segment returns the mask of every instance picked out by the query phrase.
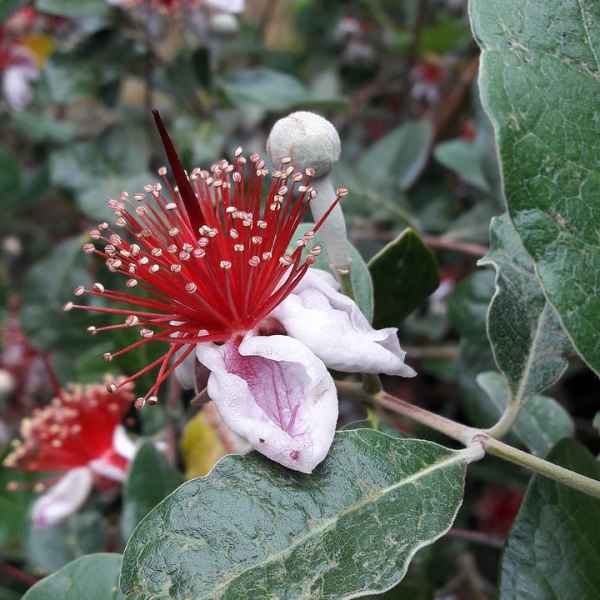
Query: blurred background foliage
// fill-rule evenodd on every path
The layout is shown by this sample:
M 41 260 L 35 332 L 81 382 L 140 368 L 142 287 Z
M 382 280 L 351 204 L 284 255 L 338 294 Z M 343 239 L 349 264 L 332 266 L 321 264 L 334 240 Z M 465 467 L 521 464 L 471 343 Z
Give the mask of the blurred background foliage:
M 352 240 L 367 262 L 401 234 L 387 262 L 371 261 L 371 272 L 375 281 L 375 324 L 399 326 L 401 341 L 420 378 L 385 382 L 391 391 L 443 414 L 479 425 L 491 424 L 487 397 L 475 376 L 495 368 L 485 328 L 487 308 L 494 289 L 493 269 L 477 269 L 476 263 L 487 251 L 489 220 L 504 209 L 492 128 L 477 101 L 478 50 L 469 31 L 465 1 L 453 0 L 247 0 L 239 17 L 204 10 L 192 19 L 175 12 L 151 14 L 123 8 L 101 0 L 1 0 L 3 53 L 13 44 L 25 46 L 35 56 L 36 77 L 29 80 L 31 96 L 15 105 L 7 86 L 8 61 L 0 59 L 6 97 L 0 100 L 0 198 L 0 316 L 2 336 L 0 355 L 0 445 L 7 444 L 25 415 L 51 398 L 54 373 L 59 382 L 98 382 L 106 371 L 129 373 L 148 363 L 143 349 L 106 364 L 101 355 L 128 342 L 129 331 L 103 336 L 87 335 L 88 316 L 61 311 L 76 286 L 100 279 L 109 286 L 112 276 L 80 250 L 92 225 L 113 215 L 105 202 L 125 190 L 134 193 L 150 182 L 165 159 L 150 119 L 150 108 L 160 108 L 187 167 L 208 165 L 239 147 L 264 154 L 266 138 L 274 121 L 297 108 L 321 113 L 337 126 L 343 142 L 343 154 L 333 176 L 351 192 L 343 202 Z M 0 470 L 0 600 L 18 598 L 35 577 L 53 571 L 75 557 L 94 551 L 120 551 L 134 524 L 151 506 L 146 498 L 161 499 L 180 480 L 172 465 L 160 462 L 149 447 L 136 461 L 137 468 L 164 473 L 164 488 L 141 493 L 131 480 L 124 498 L 97 498 L 59 527 L 41 530 L 28 526 L 29 484 L 17 492 L 4 490 L 15 474 Z M 520 474 L 490 460 L 473 466 L 467 504 L 447 541 L 419 554 L 402 586 L 389 598 L 492 598 L 500 546 L 518 507 L 524 482 Z M 580 435 L 596 443 L 583 417 L 593 416 L 594 381 L 582 364 L 574 363 L 568 376 L 552 395 L 573 412 Z M 218 442 L 206 423 L 197 419 L 185 430 L 183 451 L 171 456 L 180 472 L 206 473 L 206 456 Z M 180 435 L 186 420 L 198 411 L 185 403 L 164 402 L 128 422 L 133 432 L 151 434 L 170 426 Z M 350 398 L 341 398 L 344 423 L 365 417 L 364 411 Z M 387 271 L 393 268 L 400 271 L 383 294 Z M 415 426 L 396 420 L 391 425 L 407 433 Z M 24 23 L 14 21 L 29 10 Z

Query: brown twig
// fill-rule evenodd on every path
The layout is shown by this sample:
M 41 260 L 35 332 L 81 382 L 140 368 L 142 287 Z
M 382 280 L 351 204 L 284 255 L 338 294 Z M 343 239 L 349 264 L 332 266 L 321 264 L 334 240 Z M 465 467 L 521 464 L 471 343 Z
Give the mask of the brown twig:
M 461 73 L 456 84 L 443 99 L 432 108 L 430 116 L 428 115 L 434 124 L 434 141 L 441 138 L 459 110 L 470 89 L 473 82 L 478 72 L 479 60 L 479 56 L 470 61 Z
M 468 530 L 460 528 L 451 528 L 448 533 L 449 536 L 459 539 L 497 549 L 502 549 L 504 546 L 504 541 L 501 537 L 476 531 Z
M 489 249 L 485 246 L 480 244 L 460 241 L 443 237 L 427 235 L 422 236 L 423 241 L 431 247 L 437 249 L 442 249 L 466 254 L 480 258 L 486 254 Z
M 457 358 L 460 351 L 457 345 L 448 344 L 447 345 L 431 346 L 405 346 L 404 349 L 411 358 L 418 359 L 447 359 L 452 360 Z
M 29 588 L 34 585 L 38 582 L 37 578 L 8 563 L 0 563 L 0 571 L 8 576 L 14 580 L 19 582 L 23 584 Z

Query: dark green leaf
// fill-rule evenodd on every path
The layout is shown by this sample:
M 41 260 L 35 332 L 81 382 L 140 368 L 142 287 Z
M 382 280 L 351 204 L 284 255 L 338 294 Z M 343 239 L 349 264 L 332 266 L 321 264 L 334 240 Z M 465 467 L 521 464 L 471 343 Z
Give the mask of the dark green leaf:
M 100 553 L 82 557 L 68 564 L 58 571 L 39 582 L 26 593 L 22 600 L 124 600 L 123 596 L 118 589 L 118 580 L 122 557 L 120 554 Z
M 385 181 L 397 183 L 401 189 L 406 190 L 416 181 L 426 163 L 433 137 L 433 132 L 431 122 L 427 120 L 408 122 L 398 127 L 371 146 L 362 156 L 357 167 L 360 174 L 370 182 L 376 182 Z
M 600 519 L 600 502 L 595 498 L 583 494 L 559 483 L 536 475 L 531 481 L 527 494 L 508 539 L 502 563 L 501 589 L 500 600 L 597 600 L 600 593 L 600 537 L 596 525 Z M 600 465 L 588 451 L 573 440 L 564 440 L 550 453 L 549 460 L 587 476 L 600 480 Z
M 544 457 L 554 446 L 558 441 L 565 437 L 572 437 L 574 433 L 574 424 L 568 412 L 553 399 L 539 394 L 535 394 L 530 396 L 521 409 L 511 431 L 520 441 L 534 453 Z M 511 392 L 504 377 L 497 372 L 486 372 L 480 374 L 477 378 L 478 385 L 485 390 L 489 398 L 489 402 L 482 406 L 482 411 L 489 416 L 489 425 L 498 420 L 511 399 Z
M 552 0 L 524 3 L 520 0 L 472 0 L 470 14 L 475 35 L 482 47 L 480 87 L 484 106 L 495 126 L 503 172 L 505 193 L 511 217 L 528 253 L 532 256 L 548 300 L 557 311 L 576 349 L 592 368 L 600 373 L 600 345 L 598 341 L 598 324 L 600 320 L 600 252 L 598 197 L 600 193 L 600 171 L 597 166 L 600 147 L 600 119 L 598 115 L 598 99 L 600 92 L 600 3 L 590 0 Z
M 31 489 L 35 480 L 29 475 L 0 465 L 0 553 L 11 558 L 20 558 L 23 550 L 23 538 L 29 526 L 29 508 L 35 497 Z M 9 482 L 17 481 L 23 487 L 18 491 L 8 491 Z
M 416 233 L 408 227 L 393 241 L 388 244 L 370 260 L 369 265 L 375 292 L 375 308 L 374 325 L 378 328 L 389 326 L 396 326 L 426 299 L 439 286 L 439 275 L 435 258 Z
M 164 455 L 158 450 L 152 442 L 146 442 L 138 451 L 130 467 L 124 493 L 124 504 L 121 525 L 122 534 L 124 539 L 128 539 L 137 524 L 152 508 L 182 483 L 182 477 L 167 461 Z
M 270 597 L 336 599 L 355 597 L 363 592 L 383 592 L 402 580 L 414 552 L 442 536 L 451 525 L 461 503 L 465 470 L 464 455 L 423 440 L 399 440 L 370 429 L 339 432 L 329 455 L 311 476 L 289 471 L 255 453 L 244 457 L 228 456 L 221 460 L 207 477 L 189 481 L 158 505 L 138 526 L 125 551 L 120 585 L 131 600 L 176 600 L 219 597 L 224 600 Z
M 0 146 L 0 193 L 3 195 L 17 195 L 19 192 L 21 177 L 20 168 L 13 152 L 3 146 Z
M 26 4 L 26 0 L 3 0 L 0 4 L 0 22 L 4 22 L 9 16 L 22 6 Z
M 568 366 L 565 355 L 570 348 L 570 344 L 553 309 L 546 300 L 535 273 L 534 266 L 509 219 L 505 216 L 493 218 L 490 230 L 490 249 L 487 255 L 479 261 L 479 265 L 493 265 L 496 270 L 496 291 L 490 305 L 488 316 L 488 333 L 497 365 L 506 377 L 513 395 L 517 401 L 523 401 L 530 395 L 541 392 L 558 381 Z
M 352 261 L 351 279 L 356 302 L 370 322 L 373 318 L 373 285 L 370 272 L 363 258 L 355 247 L 351 245 L 350 250 Z M 319 236 L 317 234 L 306 248 L 310 248 L 314 245 L 322 245 L 322 250 L 315 263 L 313 268 L 318 268 L 333 273 L 330 267 L 330 262 L 328 258 L 326 249 L 319 240 Z M 297 228 L 294 240 L 300 239 L 307 232 L 314 228 L 314 223 L 303 223 Z M 295 249 L 295 240 L 291 247 Z

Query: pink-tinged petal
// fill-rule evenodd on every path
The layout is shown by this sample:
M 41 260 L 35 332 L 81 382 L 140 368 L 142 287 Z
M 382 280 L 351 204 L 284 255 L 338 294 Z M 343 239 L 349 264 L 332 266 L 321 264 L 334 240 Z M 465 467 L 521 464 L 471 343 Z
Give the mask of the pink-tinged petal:
M 247 440 L 253 448 L 275 461 L 289 468 L 309 474 L 325 457 L 333 440 L 338 415 L 337 396 L 334 382 L 323 363 L 308 348 L 298 341 L 283 335 L 261 336 L 247 335 L 239 346 L 231 341 L 219 347 L 211 344 L 198 344 L 197 359 L 211 371 L 208 383 L 208 394 L 215 403 L 225 423 L 236 433 Z
M 39 71 L 34 62 L 28 63 L 24 57 L 23 61 L 14 64 L 5 69 L 2 82 L 3 92 L 6 99 L 13 109 L 18 110 L 23 110 L 29 105 L 33 97 L 33 92 L 31 86 L 31 81 L 39 78 Z
M 339 292 L 337 283 L 331 274 L 317 269 L 309 269 L 294 291 L 270 314 L 282 324 L 288 334 L 305 344 L 329 367 L 336 370 L 346 372 L 381 373 L 411 377 L 415 375 L 415 371 L 404 362 L 405 353 L 400 347 L 396 328 L 374 329 L 351 298 Z
M 67 517 L 79 510 L 89 496 L 93 483 L 93 475 L 90 469 L 86 467 L 80 467 L 69 471 L 42 495 L 37 499 L 32 508 L 32 519 L 35 527 L 50 527 L 59 523 Z

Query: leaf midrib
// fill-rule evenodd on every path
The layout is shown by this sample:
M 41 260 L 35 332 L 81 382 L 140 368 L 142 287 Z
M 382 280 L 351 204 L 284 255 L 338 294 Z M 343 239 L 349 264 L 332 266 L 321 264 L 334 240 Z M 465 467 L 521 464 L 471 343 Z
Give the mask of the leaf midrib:
M 206 596 L 197 597 L 197 600 L 214 600 L 236 580 L 248 572 L 271 563 L 277 562 L 310 539 L 322 533 L 334 525 L 341 519 L 352 513 L 357 511 L 368 505 L 377 501 L 384 496 L 404 486 L 419 480 L 439 470 L 457 463 L 465 462 L 464 456 L 458 451 L 445 458 L 439 460 L 394 484 L 381 489 L 375 494 L 368 494 L 359 501 L 347 507 L 331 518 L 323 520 L 320 525 L 310 530 L 306 535 L 300 536 L 293 542 L 278 552 L 270 555 L 265 560 L 256 563 L 234 574 L 218 585 Z

